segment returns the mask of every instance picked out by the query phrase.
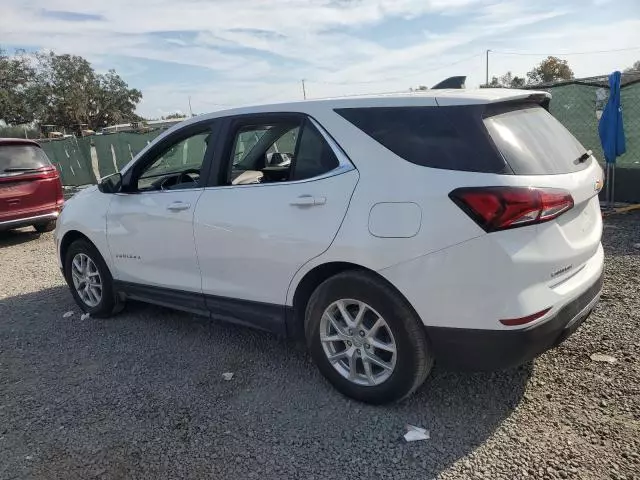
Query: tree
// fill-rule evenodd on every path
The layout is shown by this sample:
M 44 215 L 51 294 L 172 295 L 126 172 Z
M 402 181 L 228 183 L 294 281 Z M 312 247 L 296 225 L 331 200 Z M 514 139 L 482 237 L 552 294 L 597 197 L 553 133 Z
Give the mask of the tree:
M 525 84 L 525 79 L 521 77 L 515 76 L 509 71 L 500 77 L 493 76 L 488 86 L 494 88 L 501 88 L 499 87 L 508 88 L 522 88 Z
M 129 89 L 125 81 L 112 69 L 106 73 L 97 76 L 97 88 L 93 105 L 94 107 L 91 120 L 95 127 L 101 127 L 110 124 L 122 123 L 124 121 L 140 121 L 143 119 L 135 113 L 136 106 L 142 98 L 142 93 L 136 89 Z
M 551 82 L 559 80 L 568 80 L 574 78 L 574 74 L 566 61 L 550 55 L 537 66 L 527 73 L 528 81 L 529 84 L 535 84 Z
M 137 121 L 141 118 L 134 112 L 143 95 L 138 89 L 130 89 L 124 80 L 112 69 L 104 74 L 97 74 L 87 60 L 79 56 L 50 53 L 21 54 L 9 57 L 0 51 L 0 115 L 8 124 L 15 124 L 35 122 L 42 124 L 52 124 L 73 131 L 88 127 L 94 129 L 125 121 Z
M 634 72 L 640 72 L 640 60 L 636 61 L 635 61 L 632 66 L 625 69 L 624 71 L 625 73 Z
M 186 116 L 180 113 L 176 112 L 162 117 L 163 120 L 180 119 L 186 118 L 184 117 Z
M 521 88 L 525 86 L 526 82 L 525 78 L 516 76 L 512 78 L 511 84 L 511 88 Z
M 23 124 L 31 122 L 34 117 L 34 108 L 32 100 L 33 88 L 33 83 L 35 76 L 35 70 L 24 52 L 19 52 L 10 58 L 2 49 L 0 49 L 0 120 L 4 120 L 7 124 Z

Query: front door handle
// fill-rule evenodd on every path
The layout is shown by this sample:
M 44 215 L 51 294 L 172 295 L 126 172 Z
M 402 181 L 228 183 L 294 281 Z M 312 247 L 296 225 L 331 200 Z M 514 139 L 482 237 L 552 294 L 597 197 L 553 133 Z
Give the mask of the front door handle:
M 191 207 L 190 203 L 189 203 L 178 201 L 172 203 L 167 206 L 167 210 L 172 211 L 181 211 L 189 209 Z
M 326 197 L 316 197 L 309 195 L 301 195 L 289 203 L 293 206 L 308 207 L 318 205 L 322 205 L 326 203 Z

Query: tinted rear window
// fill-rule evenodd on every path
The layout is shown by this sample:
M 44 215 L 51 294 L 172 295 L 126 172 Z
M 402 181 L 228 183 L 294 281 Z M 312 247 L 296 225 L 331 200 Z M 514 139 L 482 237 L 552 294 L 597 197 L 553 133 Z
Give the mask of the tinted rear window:
M 412 163 L 433 168 L 492 173 L 511 173 L 503 158 L 497 153 L 489 140 L 482 122 L 482 106 L 466 106 L 462 107 L 385 107 L 336 109 L 337 113 L 397 155 Z
M 44 151 L 39 147 L 31 145 L 0 145 L 0 174 L 12 172 L 13 169 L 19 170 L 24 169 L 36 169 L 51 165 Z
M 516 174 L 527 175 L 571 173 L 585 168 L 589 163 L 576 161 L 586 150 L 579 142 L 563 125 L 544 109 L 538 106 L 507 111 L 485 118 L 484 122 L 491 137 L 509 165 Z

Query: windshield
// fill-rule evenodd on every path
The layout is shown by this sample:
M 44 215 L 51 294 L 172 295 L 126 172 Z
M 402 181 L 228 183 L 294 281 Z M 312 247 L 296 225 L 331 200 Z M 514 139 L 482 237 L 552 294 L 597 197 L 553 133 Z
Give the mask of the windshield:
M 0 174 L 7 173 L 15 173 L 21 171 L 25 171 L 42 168 L 50 165 L 49 159 L 41 148 L 33 145 L 0 145 Z
M 590 162 L 577 160 L 587 151 L 580 143 L 563 125 L 544 109 L 537 107 L 516 109 L 488 117 L 484 119 L 486 127 L 499 150 L 515 173 L 522 175 L 555 174 L 570 173 L 584 169 Z

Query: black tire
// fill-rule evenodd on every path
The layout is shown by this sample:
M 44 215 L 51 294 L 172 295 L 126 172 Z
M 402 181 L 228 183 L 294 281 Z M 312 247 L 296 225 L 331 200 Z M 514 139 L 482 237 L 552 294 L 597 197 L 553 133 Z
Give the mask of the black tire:
M 64 273 L 65 279 L 78 306 L 85 312 L 94 317 L 101 318 L 105 318 L 113 315 L 122 310 L 122 303 L 114 290 L 112 276 L 102 256 L 93 244 L 84 239 L 78 239 L 71 244 L 68 249 L 64 261 Z M 78 293 L 74 285 L 71 272 L 73 258 L 80 253 L 87 255 L 94 263 L 98 270 L 102 284 L 102 295 L 99 303 L 94 306 L 90 306 L 85 303 Z
M 55 220 L 45 223 L 41 223 L 33 225 L 34 229 L 39 233 L 46 233 L 55 230 L 56 225 L 56 221 Z
M 310 353 L 320 371 L 338 391 L 347 396 L 366 403 L 381 404 L 400 400 L 410 395 L 424 382 L 433 365 L 433 359 L 424 327 L 417 315 L 404 299 L 389 284 L 367 272 L 354 270 L 341 273 L 327 280 L 317 287 L 307 304 L 305 322 L 305 335 Z M 328 306 L 339 299 L 352 299 L 366 303 L 384 318 L 395 339 L 396 345 L 396 363 L 392 373 L 383 383 L 376 385 L 361 385 L 354 383 L 340 374 L 327 358 L 320 339 L 320 330 L 321 318 Z

